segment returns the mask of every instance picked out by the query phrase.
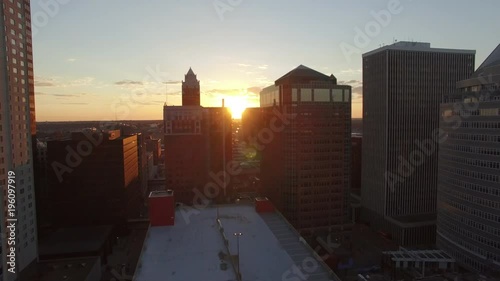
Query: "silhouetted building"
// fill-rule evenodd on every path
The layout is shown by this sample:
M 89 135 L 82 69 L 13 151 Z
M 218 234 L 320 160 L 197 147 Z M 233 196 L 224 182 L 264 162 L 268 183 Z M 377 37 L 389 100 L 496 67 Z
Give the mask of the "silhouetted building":
M 271 199 L 290 222 L 305 235 L 322 232 L 336 231 L 344 228 L 347 224 L 349 209 L 349 197 L 351 152 L 351 87 L 346 85 L 338 85 L 335 77 L 326 75 L 301 65 L 277 80 L 275 84 L 262 90 L 260 97 L 261 109 L 248 109 L 243 116 L 243 130 L 248 142 L 258 151 L 262 151 L 261 170 L 261 191 Z
M 147 147 L 147 151 L 152 152 L 153 154 L 153 159 L 154 165 L 158 165 L 159 163 L 160 158 L 161 154 L 161 140 L 159 139 L 154 139 L 150 137 L 146 139 Z
M 224 163 L 228 164 L 232 158 L 232 143 L 231 116 L 229 110 L 224 107 L 218 107 L 205 108 L 198 105 L 187 105 L 183 102 L 184 106 L 164 106 L 164 118 L 165 138 L 164 142 L 165 152 L 165 176 L 166 188 L 175 191 L 177 201 L 189 205 L 200 204 L 201 197 L 218 201 L 225 201 L 229 195 L 230 186 L 224 187 Z M 200 194 L 208 193 L 204 191 L 207 184 L 216 186 L 217 193 L 213 197 L 204 195 L 200 197 Z M 194 76 L 191 68 L 187 76 Z M 230 184 L 230 179 L 226 176 L 226 184 Z
M 16 236 L 15 245 L 8 244 L 9 239 L 2 239 L 1 250 L 1 279 L 6 280 L 15 280 L 23 269 L 36 260 L 37 254 L 37 224 L 36 220 L 34 162 L 36 155 L 36 133 L 33 65 L 30 2 L 25 0 L 1 0 L 0 5 L 0 137 L 0 182 L 3 211 L 0 217 L 0 230 L 3 237 L 11 237 L 10 233 Z M 7 262 L 11 258 L 6 255 L 15 255 L 15 273 L 10 272 Z M 8 204 L 13 195 L 15 200 L 15 211 Z M 15 224 L 15 230 L 6 226 Z M 7 219 L 17 219 L 16 223 L 12 221 L 8 222 Z M 15 251 L 10 251 L 12 247 Z
M 200 85 L 199 81 L 191 68 L 190 68 L 188 72 L 185 76 L 185 80 L 182 83 L 182 105 L 185 106 L 200 106 Z
M 388 233 L 401 244 L 408 245 L 424 243 L 435 243 L 435 232 L 437 183 L 438 169 L 436 135 L 439 124 L 439 105 L 445 95 L 455 91 L 456 82 L 470 76 L 474 68 L 475 51 L 431 48 L 429 43 L 400 42 L 363 54 L 363 135 L 362 158 L 362 219 L 370 223 L 375 230 L 382 230 Z
M 119 130 L 106 133 L 73 133 L 71 139 L 56 141 L 48 141 L 47 158 L 50 167 L 48 177 L 50 190 L 46 199 L 51 202 L 51 219 L 54 225 L 75 225 L 79 226 L 99 224 L 120 224 L 130 217 L 138 217 L 139 209 L 143 202 L 138 177 L 139 173 L 138 160 L 137 135 L 127 136 L 121 136 Z
M 458 89 L 455 94 L 448 95 L 441 107 L 440 129 L 446 137 L 439 147 L 438 215 L 437 220 L 437 245 L 455 258 L 460 265 L 475 272 L 486 273 L 494 271 L 500 274 L 500 108 L 500 44 L 481 65 L 470 78 L 457 83 Z
M 352 135 L 351 140 L 352 145 L 351 154 L 351 192 L 353 192 L 360 195 L 361 185 L 361 177 L 362 155 L 362 135 Z

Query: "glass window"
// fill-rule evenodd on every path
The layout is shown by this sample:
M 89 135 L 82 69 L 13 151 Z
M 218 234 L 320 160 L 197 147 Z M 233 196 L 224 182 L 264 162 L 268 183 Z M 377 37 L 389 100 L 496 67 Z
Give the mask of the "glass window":
M 292 101 L 298 101 L 298 89 L 296 88 L 292 88 Z
M 301 91 L 301 101 L 312 101 L 312 89 L 308 88 L 302 88 Z
M 317 102 L 330 102 L 330 89 L 314 89 L 314 100 Z
M 351 91 L 349 90 L 351 89 L 344 89 L 344 102 L 349 102 L 350 98 Z
M 333 89 L 332 93 L 333 98 L 333 102 L 342 102 L 343 100 L 343 89 Z

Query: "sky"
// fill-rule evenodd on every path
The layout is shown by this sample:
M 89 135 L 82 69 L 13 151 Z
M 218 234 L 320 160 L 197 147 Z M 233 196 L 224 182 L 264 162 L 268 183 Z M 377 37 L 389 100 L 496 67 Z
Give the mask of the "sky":
M 326 74 L 334 74 L 339 82 L 353 86 L 352 118 L 362 118 L 362 54 L 397 41 L 430 42 L 432 47 L 476 50 L 476 68 L 500 42 L 499 0 L 468 1 L 462 0 L 421 1 L 413 0 L 301 0 L 105 0 L 31 0 L 32 15 L 36 113 L 37 121 L 118 120 L 161 120 L 164 104 L 181 105 L 181 81 L 191 66 L 200 81 L 202 106 L 220 106 L 224 97 L 226 106 L 234 109 L 236 119 L 243 107 L 259 107 L 259 89 L 273 84 L 275 80 L 301 64 Z

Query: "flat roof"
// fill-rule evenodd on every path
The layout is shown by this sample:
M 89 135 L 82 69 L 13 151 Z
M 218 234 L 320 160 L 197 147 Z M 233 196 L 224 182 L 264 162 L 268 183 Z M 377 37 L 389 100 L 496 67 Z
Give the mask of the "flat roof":
M 433 48 L 431 48 L 431 44 L 426 42 L 421 42 L 399 41 L 401 42 L 396 42 L 390 45 L 387 45 L 368 52 L 363 54 L 362 57 L 368 56 L 377 53 L 388 50 L 393 50 L 414 51 L 428 52 L 449 53 L 456 53 L 475 54 L 476 52 L 475 50 L 457 49 Z
M 89 280 L 89 275 L 93 269 L 99 272 L 101 271 L 94 268 L 97 265 L 100 269 L 100 257 L 95 256 L 93 257 L 88 257 L 52 260 L 38 262 L 31 265 L 22 272 L 23 280 L 53 281 L 56 280 L 81 281 Z
M 95 252 L 99 251 L 102 246 L 108 238 L 113 228 L 114 227 L 105 225 L 101 226 L 83 227 L 63 228 L 59 229 L 52 233 L 46 238 L 41 240 L 39 246 L 39 252 L 40 256 L 62 255 L 66 254 Z
M 280 280 L 299 276 L 294 273 L 295 266 L 312 281 L 331 280 L 341 280 L 322 262 L 317 260 L 317 256 L 287 221 L 278 212 L 266 213 L 257 213 L 253 204 L 233 204 L 196 210 L 189 207 L 183 207 L 176 210 L 175 226 L 166 226 L 150 227 L 134 278 L 135 281 L 165 280 L 175 281 L 180 280 L 226 281 L 237 280 L 236 274 L 231 261 L 237 264 L 237 237 L 234 233 L 242 233 L 239 237 L 240 264 L 242 279 L 246 281 L 269 280 Z M 228 243 L 227 249 L 217 221 L 217 213 Z

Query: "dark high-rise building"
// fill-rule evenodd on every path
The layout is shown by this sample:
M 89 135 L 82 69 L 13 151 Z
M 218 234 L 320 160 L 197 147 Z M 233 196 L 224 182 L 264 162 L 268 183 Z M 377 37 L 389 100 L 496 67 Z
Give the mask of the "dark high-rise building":
M 44 200 L 49 200 L 51 209 L 49 221 L 56 226 L 79 226 L 99 224 L 113 224 L 118 225 L 125 222 L 127 218 L 138 217 L 142 200 L 139 180 L 138 149 L 137 135 L 127 136 L 120 136 L 120 130 L 103 133 L 73 133 L 71 139 L 51 141 L 47 141 L 47 161 L 49 166 L 48 177 L 48 197 Z
M 373 228 L 388 233 L 395 240 L 404 245 L 431 243 L 435 242 L 435 231 L 438 161 L 436 138 L 436 132 L 439 127 L 439 105 L 445 95 L 455 91 L 457 81 L 465 79 L 473 73 L 475 51 L 431 48 L 430 43 L 398 42 L 363 54 L 363 135 L 362 158 L 362 219 L 370 222 Z
M 32 46 L 30 0 L 1 0 L 0 5 L 0 148 L 0 185 L 3 210 L 0 216 L 0 229 L 3 237 L 16 237 L 15 244 L 7 244 L 9 240 L 1 238 L 1 274 L 3 280 L 15 280 L 20 272 L 37 259 L 37 229 L 35 199 L 34 163 L 34 156 L 33 149 L 36 145 L 35 109 Z M 9 255 L 15 255 L 15 264 L 8 265 Z M 9 199 L 15 199 L 14 209 Z M 6 226 L 15 224 L 15 229 Z
M 190 68 L 188 72 L 185 76 L 185 80 L 182 83 L 182 105 L 185 106 L 200 106 L 200 82 L 197 78 L 192 69 Z
M 346 224 L 349 207 L 351 132 L 351 86 L 338 85 L 335 77 L 325 75 L 307 67 L 301 65 L 277 80 L 275 84 L 262 90 L 260 97 L 261 108 L 248 110 L 245 112 L 242 129 L 248 142 L 258 151 L 262 151 L 261 170 L 261 189 L 295 227 L 305 235 L 342 229 Z
M 351 154 L 351 191 L 359 195 L 361 190 L 361 177 L 362 155 L 362 135 L 352 135 L 351 140 L 352 145 Z
M 458 88 L 455 94 L 448 95 L 441 107 L 440 127 L 447 138 L 439 145 L 438 213 L 437 220 L 437 245 L 453 257 L 461 265 L 469 270 L 484 273 L 491 271 L 500 272 L 500 44 L 470 78 L 457 83 Z
M 166 189 L 175 191 L 176 201 L 189 205 L 198 204 L 202 202 L 193 200 L 213 199 L 220 202 L 226 200 L 230 194 L 228 185 L 224 187 L 224 178 L 220 175 L 224 174 L 224 163 L 228 164 L 232 157 L 232 145 L 231 116 L 229 110 L 224 107 L 215 107 L 205 108 L 199 105 L 199 83 L 196 79 L 196 75 L 190 69 L 183 85 L 183 106 L 164 106 L 164 123 L 165 137 L 164 141 L 165 153 L 165 175 Z M 213 197 L 199 194 L 204 194 L 207 184 L 218 186 L 217 195 Z M 226 184 L 230 184 L 230 179 L 226 176 Z M 197 96 L 197 104 L 191 101 L 196 100 L 193 96 Z M 194 88 L 188 88 L 194 84 Z

